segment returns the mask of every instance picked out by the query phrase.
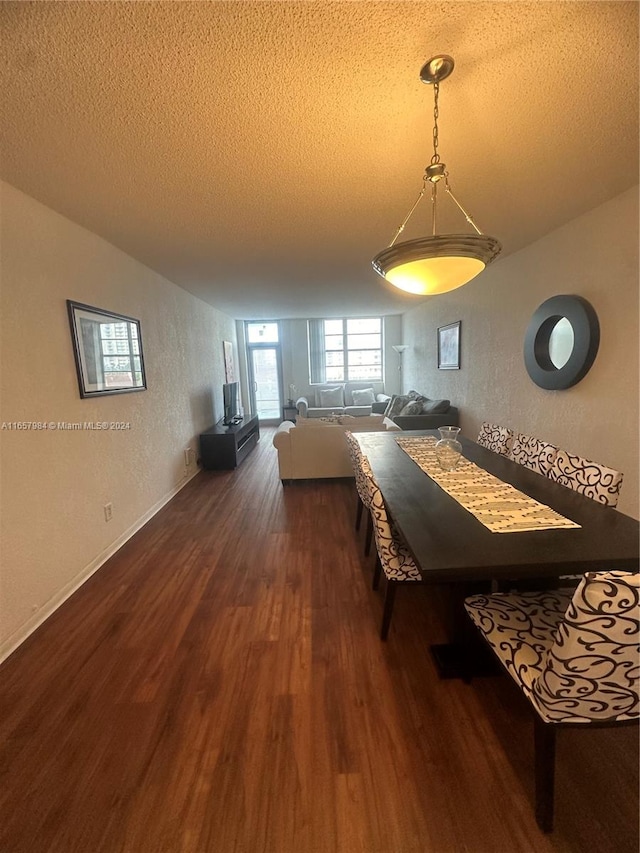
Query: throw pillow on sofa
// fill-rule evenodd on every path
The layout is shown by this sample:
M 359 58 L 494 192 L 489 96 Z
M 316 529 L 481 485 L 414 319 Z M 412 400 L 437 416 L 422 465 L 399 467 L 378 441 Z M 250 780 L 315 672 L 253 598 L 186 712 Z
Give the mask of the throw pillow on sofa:
M 423 404 L 429 403 L 429 398 L 413 390 L 410 390 L 407 395 L 410 400 Z
M 403 416 L 412 416 L 419 415 L 423 413 L 423 403 L 420 401 L 416 401 L 414 400 L 405 405 L 398 415 Z
M 450 407 L 450 400 L 440 399 L 442 400 L 429 400 L 422 404 L 422 414 L 442 414 L 447 412 Z
M 406 395 L 394 395 L 389 402 L 385 411 L 385 417 L 392 419 L 397 416 L 416 416 L 426 414 L 442 414 L 448 412 L 450 407 L 450 401 L 442 399 L 438 400 L 432 400 L 419 394 L 412 390 Z
M 390 400 L 385 411 L 385 417 L 392 418 L 404 414 L 403 409 L 411 403 L 417 403 L 421 406 L 429 400 L 415 391 L 410 391 L 405 395 L 393 395 Z M 414 411 L 414 414 L 422 414 L 422 409 Z
M 412 402 L 412 399 L 406 395 L 392 395 L 392 396 L 387 405 L 387 406 L 383 416 L 391 419 L 394 417 L 399 415 L 402 410 L 408 403 Z
M 336 387 L 334 388 L 320 389 L 318 393 L 319 399 L 319 407 L 324 408 L 334 406 L 344 407 L 344 402 L 343 387 Z
M 373 388 L 366 388 L 368 389 L 354 390 L 352 392 L 353 406 L 365 406 L 372 405 L 375 401 L 375 397 Z

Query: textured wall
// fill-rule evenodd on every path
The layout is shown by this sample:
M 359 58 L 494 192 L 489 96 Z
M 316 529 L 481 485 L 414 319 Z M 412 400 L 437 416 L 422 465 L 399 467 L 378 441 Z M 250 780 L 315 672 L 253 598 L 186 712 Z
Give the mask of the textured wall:
M 224 378 L 222 339 L 235 340 L 235 321 L 165 280 L 93 234 L 81 228 L 8 185 L 2 183 L 2 303 L 1 325 L 2 339 L 0 421 L 129 422 L 132 428 L 125 431 L 0 431 L 1 453 L 0 656 L 14 646 L 134 529 L 196 471 L 194 460 L 185 471 L 184 448 L 197 448 L 197 434 L 222 415 L 221 389 Z M 141 319 L 148 391 L 86 400 L 79 397 L 65 300 L 69 298 Z M 113 503 L 113 520 L 105 523 L 103 505 Z
M 477 279 L 460 289 L 431 299 L 404 315 L 403 332 L 410 349 L 405 353 L 405 390 L 414 387 L 432 398 L 448 398 L 461 407 L 462 432 L 472 438 L 485 418 L 530 433 L 625 473 L 618 509 L 639 518 L 638 495 L 639 466 L 638 461 L 638 191 L 636 187 L 547 235 L 543 239 L 491 266 Z M 580 294 L 592 304 L 598 315 L 601 333 L 600 347 L 595 363 L 585 378 L 572 389 L 546 392 L 531 381 L 523 364 L 523 340 L 530 318 L 540 303 L 557 294 Z M 461 319 L 461 370 L 437 371 L 436 327 Z

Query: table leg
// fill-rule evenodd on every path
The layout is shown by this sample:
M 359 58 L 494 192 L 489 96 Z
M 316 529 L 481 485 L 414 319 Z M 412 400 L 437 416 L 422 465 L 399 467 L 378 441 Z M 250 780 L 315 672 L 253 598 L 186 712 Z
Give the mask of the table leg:
M 483 594 L 490 591 L 490 581 L 473 584 L 453 584 L 449 586 L 451 628 L 449 632 L 452 640 L 448 643 L 431 645 L 430 649 L 440 678 L 460 678 L 468 683 L 472 678 L 499 674 L 500 665 L 469 619 L 464 608 L 464 598 L 474 594 Z

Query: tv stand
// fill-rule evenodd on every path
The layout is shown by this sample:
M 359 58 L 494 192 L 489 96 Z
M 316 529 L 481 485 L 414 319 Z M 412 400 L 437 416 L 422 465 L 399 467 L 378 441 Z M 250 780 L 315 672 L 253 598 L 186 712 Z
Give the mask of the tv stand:
M 258 417 L 254 415 L 240 419 L 237 423 L 226 425 L 221 421 L 199 435 L 200 457 L 202 468 L 209 470 L 230 470 L 236 468 L 246 457 L 256 445 L 259 439 L 259 424 Z

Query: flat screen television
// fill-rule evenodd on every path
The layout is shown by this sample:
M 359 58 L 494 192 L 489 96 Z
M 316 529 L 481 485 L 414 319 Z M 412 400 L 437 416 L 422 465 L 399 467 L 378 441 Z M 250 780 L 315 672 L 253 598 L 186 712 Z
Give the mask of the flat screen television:
M 223 384 L 223 404 L 224 412 L 223 423 L 228 426 L 239 419 L 239 381 L 232 382 Z

